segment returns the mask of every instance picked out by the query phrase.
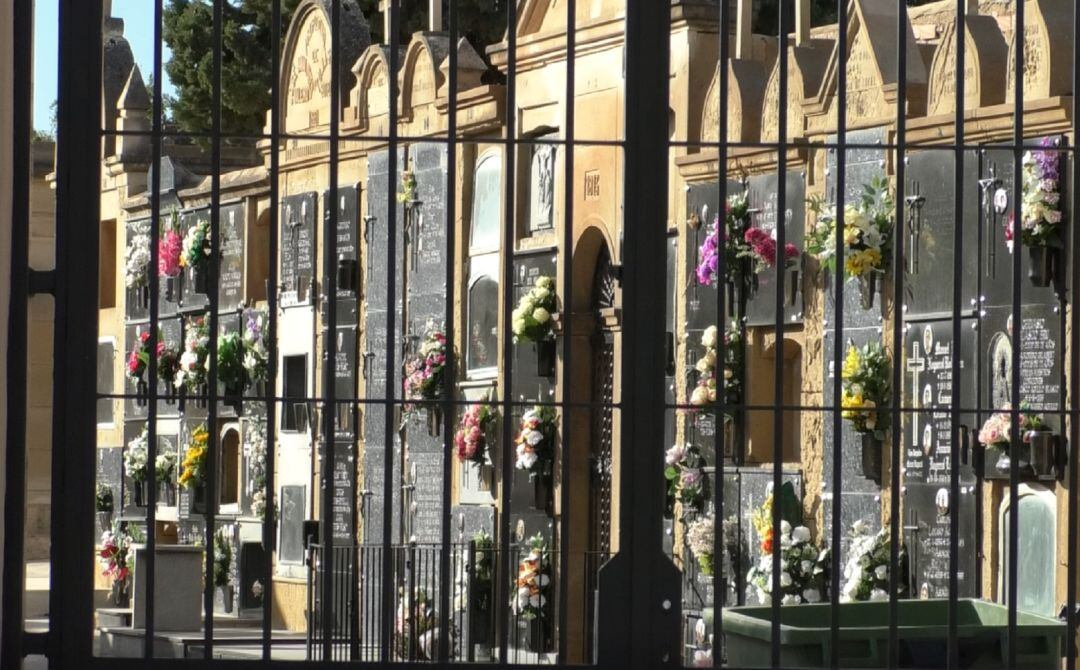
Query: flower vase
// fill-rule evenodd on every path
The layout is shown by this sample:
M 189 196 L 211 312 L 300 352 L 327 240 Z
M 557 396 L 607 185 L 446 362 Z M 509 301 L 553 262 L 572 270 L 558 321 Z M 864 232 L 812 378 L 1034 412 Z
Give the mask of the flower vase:
M 442 412 L 440 408 L 436 406 L 430 406 L 426 409 L 427 427 L 428 433 L 430 437 L 438 437 L 441 435 L 442 423 Z
M 539 377 L 546 378 L 554 377 L 556 368 L 556 343 L 554 339 L 545 339 L 534 344 L 536 350 L 537 360 L 537 374 Z
M 1048 476 L 1054 474 L 1056 463 L 1056 438 L 1050 431 L 1029 431 L 1025 436 L 1025 440 L 1028 444 L 1030 454 L 1029 463 L 1031 468 L 1036 476 Z
M 531 652 L 538 654 L 546 653 L 550 650 L 549 637 L 547 633 L 548 626 L 543 614 L 542 614 L 526 622 L 526 633 L 527 641 L 526 648 Z
M 1010 453 L 1008 448 L 1000 448 L 998 451 L 998 457 L 995 462 L 994 469 L 1000 476 L 1008 477 L 1011 471 L 1011 460 Z
M 534 490 L 533 501 L 533 508 L 539 511 L 546 511 L 550 505 L 552 477 L 550 462 L 542 462 L 537 464 L 537 469 L 530 473 L 530 478 L 532 481 Z
M 195 293 L 204 295 L 208 295 L 208 272 L 204 262 L 192 267 L 192 277 Z
M 873 271 L 868 271 L 860 280 L 860 288 L 861 306 L 863 310 L 869 310 L 873 308 L 878 290 L 878 280 L 877 273 Z
M 127 580 L 116 580 L 112 582 L 109 599 L 118 608 L 128 608 L 130 605 L 130 591 Z
M 175 497 L 175 490 L 171 484 L 163 482 L 160 486 L 159 493 L 159 501 L 163 503 L 166 507 L 171 507 L 176 505 Z
M 132 311 L 142 312 L 149 308 L 149 286 L 139 286 L 128 289 L 127 299 Z
M 207 407 L 208 399 L 208 389 L 206 384 L 200 384 L 195 390 L 195 392 L 192 398 L 194 402 L 194 406 L 199 409 L 204 409 Z
M 255 382 L 254 389 L 254 393 L 255 397 L 262 398 L 266 397 L 267 393 L 267 383 L 264 379 L 259 381 Z
M 233 612 L 235 591 L 232 585 L 219 586 L 222 596 L 222 609 L 225 614 L 230 614 Z
M 98 511 L 96 513 L 98 524 L 102 532 L 112 528 L 113 511 Z
M 175 387 L 172 383 L 165 383 L 160 390 L 159 395 L 166 404 L 171 406 L 176 404 L 178 399 L 179 394 Z
M 800 272 L 798 268 L 789 268 L 786 273 L 786 302 L 787 306 L 792 307 L 796 305 L 800 287 Z
M 712 553 L 706 553 L 697 556 L 697 560 L 700 573 L 705 576 L 710 577 L 714 575 L 714 561 Z
M 866 433 L 861 436 L 862 441 L 861 454 L 861 468 L 863 476 L 876 482 L 880 482 L 882 475 L 882 454 L 883 446 L 882 441 L 878 439 L 871 433 Z
M 148 392 L 148 382 L 139 379 L 136 383 L 136 396 L 135 400 L 136 406 L 141 407 L 147 406 L 149 393 Z
M 226 386 L 224 390 L 224 396 L 223 403 L 234 410 L 237 415 L 241 414 L 243 410 L 243 387 L 231 386 Z
M 183 280 L 182 275 L 175 275 L 165 277 L 166 301 L 176 303 L 182 302 L 183 288 Z
M 1053 250 L 1045 246 L 1028 246 L 1029 258 L 1029 264 L 1028 277 L 1031 284 L 1036 287 L 1050 287 L 1053 277 L 1053 260 L 1054 254 Z
M 133 481 L 132 494 L 133 505 L 137 507 L 142 507 L 146 506 L 147 499 L 146 482 L 136 480 Z
M 735 304 L 736 293 L 735 288 L 735 283 L 729 280 L 726 284 L 726 290 L 727 294 L 726 299 L 728 315 L 729 318 L 734 318 L 736 305 Z

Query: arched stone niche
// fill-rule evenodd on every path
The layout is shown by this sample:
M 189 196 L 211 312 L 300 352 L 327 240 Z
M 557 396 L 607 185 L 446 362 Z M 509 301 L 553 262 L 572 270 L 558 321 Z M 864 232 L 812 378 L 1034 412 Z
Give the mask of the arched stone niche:
M 327 125 L 330 121 L 331 49 L 330 0 L 303 0 L 297 8 L 286 36 L 282 70 L 279 83 L 282 91 L 283 127 L 286 132 L 296 132 Z M 340 63 L 339 82 L 339 100 L 342 110 L 349 102 L 349 93 L 353 86 L 353 79 L 348 67 L 371 42 L 368 24 L 355 0 L 341 0 L 338 26 Z
M 757 142 L 761 135 L 761 113 L 765 95 L 767 72 L 765 65 L 759 62 L 745 59 L 731 59 L 729 65 L 728 90 L 725 95 L 728 105 L 728 132 L 727 141 L 732 142 Z M 706 95 L 702 116 L 701 137 L 704 142 L 715 142 L 719 140 L 720 73 L 718 65 Z
M 1023 64 L 1024 90 L 1025 100 L 1042 99 L 1071 94 L 1073 21 L 1071 3 L 1061 0 L 1026 0 L 1025 12 Z M 1007 74 L 1006 100 L 1011 100 L 1015 90 L 1015 76 L 1014 67 L 1016 34 L 1009 41 L 1006 70 Z
M 898 64 L 896 42 L 897 8 L 895 3 L 876 0 L 852 0 L 849 14 L 846 68 L 847 82 L 846 124 L 849 129 L 877 126 L 895 119 L 898 88 Z M 820 90 L 813 103 L 808 105 L 808 131 L 822 133 L 835 131 L 839 61 L 839 44 L 833 49 Z M 927 72 L 909 20 L 906 27 L 907 41 L 907 117 L 918 116 L 925 110 Z
M 832 47 L 832 42 L 827 40 L 815 40 L 804 46 L 794 46 L 789 49 L 788 74 L 787 136 L 788 141 L 804 136 L 805 113 L 804 100 L 814 95 L 819 88 Z M 772 69 L 765 91 L 761 122 L 761 142 L 774 142 L 778 140 L 779 108 L 779 59 Z
M 449 39 L 444 35 L 425 33 L 417 33 L 407 46 L 400 76 L 400 89 L 399 112 L 403 122 L 409 122 L 417 118 L 417 112 L 425 106 L 433 108 L 443 81 L 444 76 L 439 67 L 449 52 Z
M 1005 102 L 1005 80 L 1002 74 L 1006 66 L 1007 45 L 996 20 L 992 16 L 968 15 L 965 20 L 964 108 L 969 110 Z M 956 22 L 947 25 L 932 62 L 929 81 L 928 116 L 955 112 L 957 35 Z
M 387 126 L 391 103 L 390 54 L 390 47 L 383 45 L 371 45 L 361 56 L 351 70 L 356 78 L 356 85 L 351 92 L 349 106 L 345 113 L 345 123 L 361 132 L 370 131 L 375 135 L 384 136 L 389 135 Z M 400 67 L 405 49 L 399 49 L 398 62 Z

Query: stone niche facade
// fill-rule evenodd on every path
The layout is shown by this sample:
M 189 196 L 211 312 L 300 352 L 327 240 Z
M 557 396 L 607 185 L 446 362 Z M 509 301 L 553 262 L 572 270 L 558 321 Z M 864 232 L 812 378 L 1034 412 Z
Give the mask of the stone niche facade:
M 997 21 L 992 16 L 970 15 L 965 17 L 964 26 L 964 109 L 988 107 L 1005 102 L 1005 80 L 1003 74 L 1008 65 L 1006 60 L 1008 48 Z M 934 55 L 930 70 L 930 83 L 928 107 L 928 116 L 955 112 L 956 82 L 957 35 L 956 22 L 948 24 Z
M 1073 38 L 1073 16 L 1070 4 L 1059 0 L 1025 0 L 1025 14 L 1023 60 L 1024 100 L 1036 100 L 1071 94 L 1073 64 L 1071 47 Z M 1014 33 L 1008 42 L 1006 100 L 1012 100 L 1015 88 L 1015 74 L 1013 64 L 1015 60 L 1016 38 Z

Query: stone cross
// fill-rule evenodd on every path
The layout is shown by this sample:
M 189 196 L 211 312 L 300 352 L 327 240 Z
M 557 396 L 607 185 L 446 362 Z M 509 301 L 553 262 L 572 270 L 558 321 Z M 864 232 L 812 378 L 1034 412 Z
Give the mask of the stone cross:
M 919 387 L 920 373 L 926 370 L 928 359 L 920 356 L 920 342 L 917 337 L 912 344 L 912 353 L 907 362 L 907 370 L 912 376 L 912 397 L 913 409 L 918 409 L 920 406 L 920 391 Z M 919 412 L 916 411 L 911 414 L 913 441 L 917 440 L 919 435 Z
M 736 41 L 735 58 L 740 59 L 748 59 L 752 56 L 750 52 L 751 46 L 752 12 L 753 0 L 737 0 L 736 23 Z
M 795 20 L 796 24 L 795 39 L 796 46 L 801 46 L 806 44 L 810 41 L 811 27 L 811 17 L 810 0 L 797 0 L 795 11 Z

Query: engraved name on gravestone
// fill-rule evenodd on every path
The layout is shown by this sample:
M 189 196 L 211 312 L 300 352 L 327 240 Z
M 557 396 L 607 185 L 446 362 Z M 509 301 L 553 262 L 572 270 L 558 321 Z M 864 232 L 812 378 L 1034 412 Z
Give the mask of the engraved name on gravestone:
M 959 564 L 955 571 L 959 582 L 959 597 L 973 597 L 977 594 L 976 569 L 978 541 L 974 486 L 967 484 L 961 486 L 960 501 L 951 500 L 948 483 L 914 484 L 906 484 L 903 491 L 904 525 L 904 543 L 908 553 L 910 582 L 913 586 L 911 597 L 922 599 L 949 598 L 949 576 L 953 571 L 950 559 L 950 544 L 955 538 L 958 554 Z M 954 539 L 950 531 L 950 521 L 953 514 L 958 515 L 959 531 Z
M 244 301 L 244 270 L 245 266 L 244 245 L 244 235 L 246 228 L 246 206 L 241 202 L 221 207 L 219 223 L 221 235 L 219 247 L 220 253 L 218 307 L 221 311 L 237 309 Z
M 779 180 L 776 173 L 749 177 L 747 187 L 750 208 L 757 211 L 752 217 L 752 225 L 765 231 L 776 241 L 778 216 L 777 216 Z M 785 244 L 793 244 L 801 251 L 804 244 L 805 202 L 805 171 L 787 171 L 785 185 Z M 759 325 L 771 326 L 775 324 L 776 290 L 775 268 L 765 267 L 757 275 L 757 290 L 749 298 L 747 306 L 747 324 L 751 326 Z M 776 259 L 784 282 L 784 323 L 796 323 L 801 320 L 802 304 L 801 275 L 796 279 L 789 276 L 783 250 L 777 249 Z M 789 299 L 787 282 L 794 282 L 797 292 L 793 305 Z M 801 268 L 801 259 L 793 267 L 797 269 Z
M 335 448 L 333 471 L 333 478 L 332 529 L 334 539 L 346 542 L 353 542 L 355 524 L 353 512 L 353 508 L 355 497 L 355 448 L 352 441 L 337 441 Z
M 356 324 L 358 319 L 359 271 L 359 238 L 358 205 L 359 191 L 358 186 L 343 186 L 338 189 L 337 215 L 336 230 L 337 259 L 331 264 L 332 270 L 340 275 L 339 268 L 352 268 L 347 276 L 337 276 L 337 322 L 339 326 Z M 324 225 L 328 225 L 332 207 L 328 206 L 330 193 L 327 189 L 323 194 L 323 202 L 328 204 L 323 209 Z M 350 260 L 356 264 L 349 265 Z
M 280 303 L 282 307 L 308 303 L 314 274 L 316 193 L 312 192 L 287 197 L 282 200 L 281 227 L 279 235 L 281 296 Z
M 353 327 L 347 326 L 338 328 L 335 336 L 334 347 L 334 376 L 335 394 L 338 402 L 356 397 L 357 343 L 357 330 Z M 344 403 L 337 406 L 335 414 L 335 436 L 346 438 L 355 435 L 354 411 L 355 407 L 350 403 Z
M 962 321 L 960 351 L 953 344 L 952 321 L 948 320 L 909 323 L 905 336 L 903 406 L 915 410 L 904 414 L 904 482 L 947 483 L 951 480 L 950 460 L 952 444 L 951 411 L 954 399 L 953 356 L 960 355 L 961 378 L 959 385 L 961 397 L 959 407 L 972 408 L 976 397 L 976 366 L 974 362 L 977 351 L 976 331 L 971 327 L 972 319 Z M 970 445 L 966 436 L 972 433 L 968 430 L 961 438 L 961 478 L 972 477 L 971 466 L 962 462 L 966 456 L 970 464 Z M 960 413 L 959 418 L 960 430 L 977 428 L 974 413 Z M 969 453 L 962 453 L 966 445 Z

